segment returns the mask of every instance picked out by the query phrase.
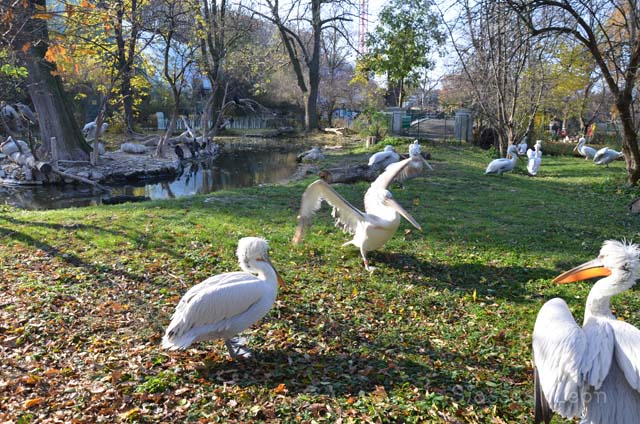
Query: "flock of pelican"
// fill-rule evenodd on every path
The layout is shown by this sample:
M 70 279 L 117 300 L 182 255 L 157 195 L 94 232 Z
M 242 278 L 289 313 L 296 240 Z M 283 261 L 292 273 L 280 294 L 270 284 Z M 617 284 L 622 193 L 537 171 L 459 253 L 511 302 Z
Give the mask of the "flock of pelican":
M 640 246 L 633 243 L 608 240 L 602 246 L 599 256 L 556 277 L 552 282 L 565 283 L 601 277 L 592 288 L 586 302 L 583 326 L 578 326 L 565 301 L 559 298 L 550 299 L 540 309 L 535 323 L 532 340 L 534 367 L 534 422 L 549 424 L 554 413 L 567 418 L 579 417 L 584 424 L 630 424 L 640 422 L 640 330 L 615 318 L 610 309 L 610 298 L 635 286 L 640 252 Z M 171 350 L 186 349 L 197 341 L 222 339 L 232 358 L 247 358 L 253 355 L 238 335 L 266 315 L 273 306 L 280 286 L 285 285 L 269 258 L 267 240 L 255 237 L 245 237 L 240 240 L 236 252 L 242 272 L 229 272 L 213 276 L 190 288 L 180 300 L 162 339 L 161 347 Z M 368 252 L 381 248 L 395 233 L 403 217 L 419 231 L 422 227 L 393 197 L 389 189 L 390 183 L 414 177 L 430 164 L 422 157 L 417 140 L 410 148 L 409 157 L 402 160 L 392 148 L 371 157 L 370 165 L 386 161 L 384 170 L 364 194 L 364 212 L 353 206 L 333 188 L 321 179 L 311 183 L 303 193 L 293 244 L 301 242 L 314 214 L 324 201 L 332 207 L 336 224 L 354 237 L 343 245 L 355 245 L 359 250 L 366 270 L 374 270 L 367 257 Z M 510 158 L 493 160 L 485 172 L 502 174 L 513 169 L 518 157 L 517 145 L 511 145 L 508 152 Z M 540 164 L 541 146 L 538 141 L 533 148 L 527 150 L 529 174 L 535 175 Z

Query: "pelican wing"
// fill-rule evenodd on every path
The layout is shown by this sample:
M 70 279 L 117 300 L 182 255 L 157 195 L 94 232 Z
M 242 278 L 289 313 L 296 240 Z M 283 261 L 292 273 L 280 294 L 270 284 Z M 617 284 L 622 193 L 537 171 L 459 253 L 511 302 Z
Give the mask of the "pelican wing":
M 615 342 L 615 358 L 625 377 L 631 387 L 637 391 L 640 391 L 640 330 L 630 324 L 620 321 L 611 321 L 610 324 L 612 328 Z
M 382 151 L 380 152 L 374 153 L 369 159 L 368 164 L 369 166 L 386 161 L 393 157 L 395 155 L 397 155 L 397 153 L 393 151 Z
M 296 231 L 293 240 L 294 244 L 300 243 L 306 230 L 311 224 L 311 218 L 321 206 L 323 200 L 333 207 L 332 215 L 336 221 L 336 226 L 341 226 L 344 231 L 352 234 L 355 233 L 358 223 L 364 220 L 364 214 L 352 205 L 323 180 L 317 180 L 309 185 L 303 194 L 301 204 Z
M 379 175 L 376 179 L 371 185 L 371 187 L 376 187 L 384 189 L 387 189 L 394 179 L 399 178 L 406 173 L 408 173 L 407 169 L 410 165 L 413 159 L 412 158 L 408 158 L 401 161 L 393 163 L 387 166 L 384 172 Z
M 185 348 L 190 344 L 192 340 L 185 340 L 181 343 L 173 343 L 188 332 L 199 327 L 207 326 L 210 330 L 223 331 L 229 328 L 232 319 L 250 309 L 263 295 L 263 286 L 256 284 L 259 280 L 253 275 L 243 272 L 232 272 L 214 276 L 207 279 L 188 290 L 180 301 L 169 325 L 166 330 L 163 340 L 163 347 L 176 349 Z
M 584 383 L 580 367 L 587 343 L 585 333 L 576 323 L 564 300 L 556 298 L 545 303 L 538 314 L 533 333 L 533 351 L 534 361 L 539 380 L 538 388 L 540 397 L 536 396 L 536 402 L 535 411 L 545 411 L 545 404 L 552 410 L 565 417 L 572 417 L 580 415 L 583 405 L 583 397 Z M 535 423 L 539 423 L 546 418 L 542 417 L 536 417 Z

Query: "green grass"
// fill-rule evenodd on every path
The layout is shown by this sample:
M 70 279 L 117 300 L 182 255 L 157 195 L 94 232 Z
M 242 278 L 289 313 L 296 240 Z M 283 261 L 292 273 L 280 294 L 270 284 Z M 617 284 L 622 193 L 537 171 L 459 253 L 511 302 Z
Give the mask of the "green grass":
M 404 222 L 395 237 L 382 249 L 369 255 L 377 270 L 372 276 L 364 270 L 356 248 L 339 246 L 349 238 L 334 227 L 326 206 L 319 212 L 303 244 L 291 246 L 300 196 L 313 177 L 289 185 L 229 190 L 194 198 L 54 211 L 0 210 L 0 401 L 0 421 L 38 422 L 53 418 L 67 422 L 199 422 L 400 422 L 495 423 L 532 422 L 531 333 L 538 308 L 551 297 L 564 297 L 580 323 L 590 283 L 556 286 L 550 280 L 562 271 L 594 257 L 605 239 L 639 239 L 640 217 L 628 214 L 626 207 L 640 192 L 624 185 L 624 162 L 615 162 L 608 169 L 571 156 L 544 156 L 538 178 L 527 177 L 523 161 L 515 172 L 500 177 L 482 175 L 493 154 L 463 145 L 426 143 L 434 170 L 391 191 L 424 228 L 420 233 Z M 211 275 L 238 269 L 234 253 L 239 237 L 261 235 L 270 241 L 273 262 L 287 283 L 271 313 L 247 332 L 258 359 L 244 363 L 231 362 L 221 342 L 202 343 L 182 354 L 159 350 L 160 339 L 180 296 L 192 285 Z M 613 299 L 614 312 L 622 319 L 640 326 L 639 301 L 635 290 Z M 330 151 L 327 167 L 364 162 L 376 148 Z M 360 208 L 367 183 L 335 187 L 343 196 Z M 407 140 L 394 143 L 406 151 Z

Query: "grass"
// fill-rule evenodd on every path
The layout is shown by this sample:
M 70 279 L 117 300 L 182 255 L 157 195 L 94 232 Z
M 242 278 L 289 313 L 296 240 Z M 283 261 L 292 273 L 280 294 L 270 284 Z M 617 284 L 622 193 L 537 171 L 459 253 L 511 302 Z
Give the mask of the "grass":
M 419 233 L 404 221 L 394 239 L 369 258 L 378 269 L 372 276 L 363 269 L 357 249 L 338 247 L 349 238 L 334 227 L 326 206 L 318 213 L 304 243 L 291 246 L 300 195 L 313 178 L 285 185 L 220 191 L 210 195 L 163 201 L 51 211 L 0 209 L 0 421 L 29 422 L 324 422 L 392 422 L 497 423 L 532 422 L 531 330 L 539 307 L 552 296 L 564 297 L 580 323 L 590 282 L 556 287 L 550 280 L 559 273 L 596 255 L 604 239 L 639 239 L 640 217 L 627 213 L 627 203 L 640 192 L 624 185 L 624 162 L 616 162 L 607 169 L 570 156 L 544 156 L 538 178 L 527 177 L 523 162 L 515 172 L 501 177 L 482 175 L 493 154 L 456 143 L 422 145 L 432 156 L 434 170 L 391 191 L 425 229 Z M 234 255 L 238 238 L 251 235 L 265 236 L 270 242 L 273 262 L 287 283 L 271 313 L 246 333 L 258 359 L 244 363 L 231 361 L 221 342 L 202 343 L 183 353 L 169 353 L 159 348 L 160 339 L 178 300 L 187 288 L 211 275 L 238 269 Z M 616 316 L 640 326 L 639 299 L 633 290 L 612 300 Z M 327 167 L 364 162 L 374 149 L 354 148 L 329 152 Z M 368 183 L 336 186 L 339 192 L 359 208 Z M 407 141 L 395 141 L 406 150 Z

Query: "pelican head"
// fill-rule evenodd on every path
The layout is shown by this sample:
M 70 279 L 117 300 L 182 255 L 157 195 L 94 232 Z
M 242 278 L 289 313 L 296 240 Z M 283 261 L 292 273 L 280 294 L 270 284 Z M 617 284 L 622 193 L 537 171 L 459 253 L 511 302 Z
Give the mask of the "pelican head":
M 597 258 L 582 264 L 556 277 L 553 281 L 557 283 L 567 283 L 584 280 L 596 277 L 614 275 L 617 292 L 625 291 L 635 285 L 637 268 L 640 252 L 640 246 L 635 244 L 622 241 L 608 240 L 604 242 Z
M 411 157 L 415 157 L 420 155 L 421 153 L 421 148 L 417 139 L 409 146 L 409 154 Z
M 518 146 L 514 144 L 512 144 L 508 146 L 507 152 L 508 156 L 509 154 L 514 155 L 519 158 L 520 158 L 520 156 L 518 152 Z
M 280 285 L 284 286 L 284 282 L 271 262 L 268 255 L 269 248 L 268 243 L 265 239 L 257 237 L 246 237 L 239 240 L 236 253 L 238 258 L 240 267 L 246 272 L 251 273 L 259 273 L 263 268 L 263 264 L 265 263 L 272 268 L 276 275 L 277 280 Z

